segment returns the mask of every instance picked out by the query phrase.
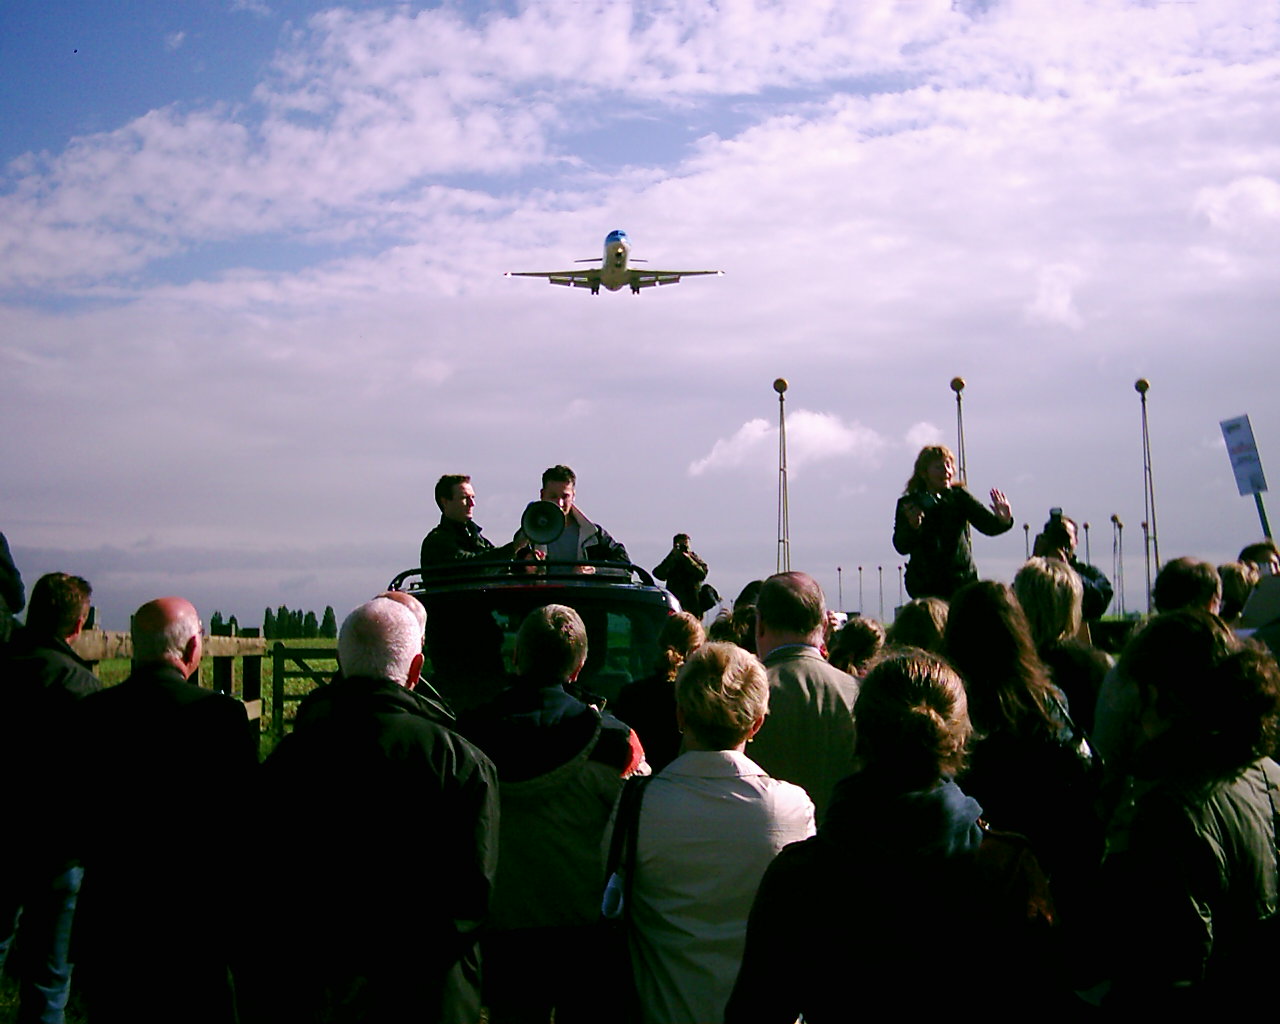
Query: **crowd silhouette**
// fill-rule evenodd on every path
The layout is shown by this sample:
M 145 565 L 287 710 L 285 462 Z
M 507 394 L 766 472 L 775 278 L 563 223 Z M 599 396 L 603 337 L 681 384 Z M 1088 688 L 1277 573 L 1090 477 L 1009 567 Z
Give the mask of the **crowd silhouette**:
M 1267 540 L 1220 568 L 1188 556 L 1164 564 L 1152 589 L 1157 611 L 1104 651 L 1091 635 L 1106 580 L 1075 565 L 1073 531 L 1056 512 L 1013 581 L 979 579 L 956 515 L 1001 526 L 1010 507 L 997 491 L 986 521 L 952 491 L 947 450 L 926 449 L 896 515 L 914 563 L 912 599 L 886 627 L 861 615 L 837 625 L 813 577 L 792 571 L 754 582 L 706 628 L 688 612 L 670 616 L 654 671 L 608 706 L 575 683 L 588 657 L 586 628 L 572 607 L 544 605 L 522 622 L 507 690 L 457 719 L 420 678 L 430 635 L 421 604 L 401 593 L 382 594 L 349 614 L 339 634 L 339 676 L 304 701 L 293 733 L 258 766 L 242 706 L 188 681 L 202 655 L 197 612 L 179 597 L 147 602 L 133 619 L 134 674 L 105 691 L 72 648 L 89 612 L 88 581 L 56 572 L 33 585 L 26 618 L 4 645 L 0 691 L 0 757 L 14 789 L 3 863 L 0 950 L 19 985 L 20 1020 L 63 1021 L 73 974 L 80 1018 L 95 1021 L 474 1021 L 815 1022 L 847 1019 L 864 1007 L 954 1008 L 958 986 L 1009 1012 L 1258 1007 L 1280 948 L 1278 865 L 1280 676 L 1272 643 L 1280 627 L 1280 550 Z M 246 829 L 290 881 L 266 901 L 231 857 Z M 6 569 L 6 600 L 19 612 L 26 593 Z M 246 816 L 230 795 L 259 792 L 259 810 Z

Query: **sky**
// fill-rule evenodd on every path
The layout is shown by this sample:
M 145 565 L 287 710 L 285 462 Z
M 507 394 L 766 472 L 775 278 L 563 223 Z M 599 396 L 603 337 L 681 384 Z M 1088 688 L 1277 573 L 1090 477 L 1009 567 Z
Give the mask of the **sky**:
M 564 462 L 578 473 L 578 506 L 651 568 L 685 531 L 726 597 L 777 568 L 779 402 L 772 381 L 785 377 L 791 566 L 816 575 L 833 604 L 875 615 L 898 604 L 900 558 L 890 546 L 894 505 L 923 443 L 957 444 L 956 376 L 961 376 L 967 477 L 974 494 L 1004 489 L 1018 524 L 1010 534 L 973 541 L 982 576 L 1010 580 L 1053 505 L 1090 526 L 1090 559 L 1112 574 L 1114 514 L 1123 522 L 1126 609 L 1145 609 L 1142 407 L 1133 383 L 1145 377 L 1159 553 L 1227 561 L 1262 532 L 1253 500 L 1237 492 L 1218 422 L 1248 413 L 1265 467 L 1278 474 L 1277 335 L 1280 312 L 1280 8 L 1269 2 L 690 0 L 318 5 L 289 0 L 21 0 L 0 7 L 0 523 L 28 585 L 45 571 L 71 571 L 91 579 L 102 625 L 122 629 L 139 603 L 172 592 L 255 626 L 267 605 L 348 611 L 416 561 L 421 538 L 438 520 L 431 487 L 443 472 L 472 474 L 479 522 L 494 542 L 508 540 L 545 467 Z M 617 227 L 652 268 L 724 270 L 636 296 L 560 288 L 503 272 L 564 269 L 593 256 Z

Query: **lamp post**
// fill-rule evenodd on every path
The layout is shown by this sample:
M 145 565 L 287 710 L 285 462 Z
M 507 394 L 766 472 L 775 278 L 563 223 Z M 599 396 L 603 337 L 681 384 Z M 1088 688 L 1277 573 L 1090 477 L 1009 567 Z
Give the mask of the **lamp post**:
M 1117 514 L 1112 514 L 1110 518 L 1113 528 L 1113 573 L 1119 598 L 1119 613 L 1123 618 L 1126 614 L 1123 552 L 1123 524 Z
M 951 379 L 950 386 L 955 395 L 957 415 L 957 472 L 960 482 L 967 483 L 967 469 L 963 423 L 962 394 L 966 381 L 958 376 Z
M 773 383 L 773 388 L 778 395 L 779 407 L 779 462 L 777 572 L 790 572 L 789 521 L 785 418 L 785 393 L 788 387 L 787 379 L 779 377 Z
M 1150 611 L 1150 597 L 1153 562 L 1155 571 L 1159 572 L 1160 564 L 1156 518 L 1155 501 L 1147 404 L 1147 393 L 1151 385 L 1144 377 L 1135 382 L 1134 387 L 1140 397 L 1143 458 L 1144 490 L 1144 550 L 1145 554 L 1148 598 L 1148 611 Z

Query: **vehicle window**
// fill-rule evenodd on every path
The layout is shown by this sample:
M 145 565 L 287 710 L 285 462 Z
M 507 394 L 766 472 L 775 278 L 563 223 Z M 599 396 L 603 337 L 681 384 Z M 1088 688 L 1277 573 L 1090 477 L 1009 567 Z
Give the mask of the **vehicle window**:
M 510 593 L 454 594 L 436 595 L 427 597 L 428 623 L 425 674 L 459 712 L 478 706 L 496 695 L 509 681 L 508 673 L 514 670 L 515 637 L 528 611 L 547 602 L 545 594 L 522 589 Z M 657 636 L 667 614 L 663 604 L 611 601 L 596 594 L 576 595 L 557 591 L 555 598 L 574 607 L 582 617 L 588 633 L 588 658 L 578 685 L 608 700 L 614 699 L 625 684 L 654 673 L 657 660 Z

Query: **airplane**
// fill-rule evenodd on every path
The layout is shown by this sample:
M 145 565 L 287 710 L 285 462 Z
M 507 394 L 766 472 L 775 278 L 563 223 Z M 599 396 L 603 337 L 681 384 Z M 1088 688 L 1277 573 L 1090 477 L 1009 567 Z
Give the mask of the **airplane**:
M 679 271 L 636 269 L 629 266 L 630 262 L 648 262 L 641 259 L 630 260 L 630 243 L 624 231 L 614 229 L 605 239 L 603 257 L 585 259 L 574 261 L 580 263 L 601 261 L 601 267 L 584 270 L 572 270 L 549 272 L 505 272 L 504 277 L 521 276 L 547 278 L 550 284 L 590 289 L 593 295 L 598 294 L 601 285 L 609 291 L 617 291 L 629 284 L 633 294 L 639 295 L 641 288 L 679 283 L 682 276 L 723 275 L 723 271 L 713 270 Z

